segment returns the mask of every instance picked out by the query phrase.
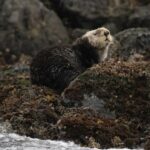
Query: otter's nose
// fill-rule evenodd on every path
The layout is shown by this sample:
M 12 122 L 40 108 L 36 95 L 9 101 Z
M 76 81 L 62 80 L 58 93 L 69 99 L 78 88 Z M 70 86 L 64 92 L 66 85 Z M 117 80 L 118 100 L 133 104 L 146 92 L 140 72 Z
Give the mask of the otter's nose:
M 105 31 L 104 34 L 106 37 L 109 35 L 109 31 Z

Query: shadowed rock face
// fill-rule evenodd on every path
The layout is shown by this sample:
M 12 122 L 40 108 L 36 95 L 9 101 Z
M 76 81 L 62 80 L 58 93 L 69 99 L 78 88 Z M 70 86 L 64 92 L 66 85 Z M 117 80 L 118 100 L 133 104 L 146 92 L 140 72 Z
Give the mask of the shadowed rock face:
M 115 33 L 127 28 L 132 27 L 150 27 L 149 20 L 149 7 L 150 1 L 148 0 L 143 1 L 139 0 L 125 0 L 127 1 L 119 0 L 104 0 L 106 1 L 98 0 L 92 0 L 94 1 L 86 0 L 88 1 L 80 0 L 50 0 L 52 1 L 45 0 L 41 0 L 49 9 L 53 8 L 58 14 L 61 17 L 64 24 L 72 28 L 86 28 L 91 29 L 100 26 L 104 26 L 111 30 L 112 33 Z
M 129 28 L 115 35 L 115 38 L 119 41 L 120 45 L 119 47 L 114 47 L 112 51 L 113 51 L 113 57 L 117 57 L 123 60 L 139 61 L 142 60 L 150 60 L 150 30 L 147 28 Z
M 59 14 L 68 18 L 72 23 L 72 25 L 86 27 L 96 27 L 96 26 L 101 24 L 101 25 L 106 22 L 108 18 L 111 19 L 116 19 L 116 21 L 119 22 L 123 19 L 120 18 L 123 17 L 128 16 L 135 5 L 135 2 L 130 0 L 123 1 L 119 0 L 104 0 L 106 1 L 100 0 L 85 0 L 87 1 L 81 0 L 52 0 L 53 4 L 54 3 L 57 10 Z
M 137 0 L 137 2 L 143 5 L 146 5 L 150 3 L 150 1 L 148 0 L 140 1 L 142 0 Z
M 144 146 L 144 149 L 147 150 L 149 150 L 150 148 L 150 140 L 149 138 Z
M 129 27 L 146 27 L 150 28 L 150 10 L 149 12 L 150 8 L 150 4 L 148 5 L 136 8 L 129 18 L 128 28 Z
M 52 7 L 52 0 L 40 0 L 47 8 L 51 9 Z
M 48 10 L 48 9 L 44 7 L 44 5 L 37 0 L 2 0 L 0 4 L 0 48 L 6 58 L 6 61 L 10 62 L 15 61 L 21 52 L 32 55 L 35 55 L 37 52 L 45 47 L 49 47 L 53 45 L 58 45 L 62 43 L 67 43 L 69 40 L 66 29 L 64 27 L 61 21 L 58 17 L 53 10 Z

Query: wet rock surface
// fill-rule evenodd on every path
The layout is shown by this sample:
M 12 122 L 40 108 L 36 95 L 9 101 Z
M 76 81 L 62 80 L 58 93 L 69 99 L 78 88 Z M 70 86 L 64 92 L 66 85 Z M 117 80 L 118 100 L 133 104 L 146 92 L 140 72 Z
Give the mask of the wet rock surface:
M 5 57 L 5 60 L 9 63 L 16 61 L 19 57 L 20 53 L 23 52 L 27 54 L 34 55 L 40 50 L 46 47 L 49 47 L 53 45 L 57 45 L 62 43 L 66 43 L 70 40 L 69 39 L 67 32 L 58 16 L 56 14 L 53 10 L 49 10 L 45 7 L 44 7 L 42 3 L 37 0 L 25 0 L 27 1 L 21 0 L 2 0 L 0 4 L 1 9 L 0 10 L 0 48 L 2 52 Z

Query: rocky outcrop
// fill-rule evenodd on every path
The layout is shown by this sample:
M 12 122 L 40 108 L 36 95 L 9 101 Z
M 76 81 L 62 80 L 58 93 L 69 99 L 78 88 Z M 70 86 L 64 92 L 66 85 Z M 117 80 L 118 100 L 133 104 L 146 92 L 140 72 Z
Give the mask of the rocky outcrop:
M 142 0 L 135 0 L 141 5 L 146 5 L 150 3 L 150 1 L 148 0 L 140 1 Z
M 129 19 L 128 27 L 146 27 L 150 28 L 150 10 L 149 12 L 150 8 L 150 4 L 146 6 L 143 6 L 136 8 L 129 18 Z
M 28 64 L 30 64 L 30 58 L 23 56 L 17 64 L 9 66 L 2 66 L 0 70 L 0 91 L 0 116 L 5 120 L 9 120 L 14 131 L 20 134 L 36 138 L 47 139 L 60 140 L 73 141 L 84 146 L 101 148 L 118 147 L 139 147 L 143 142 L 140 137 L 145 140 L 145 137 L 148 137 L 149 121 L 149 101 L 147 96 L 149 92 L 149 82 L 147 78 L 149 75 L 149 70 L 147 71 L 149 64 L 141 64 L 134 65 L 126 63 L 125 64 L 105 63 L 102 64 L 96 68 L 92 68 L 79 77 L 79 79 L 74 81 L 71 85 L 78 87 L 69 91 L 70 86 L 65 92 L 65 96 L 69 96 L 67 92 L 72 93 L 72 97 L 81 97 L 77 102 L 82 101 L 82 93 L 83 94 L 92 95 L 91 92 L 97 96 L 97 104 L 93 97 L 89 97 L 88 101 L 84 101 L 85 105 L 79 108 L 75 107 L 71 108 L 63 104 L 62 98 L 53 91 L 45 87 L 39 87 L 31 85 L 30 81 Z M 103 112 L 96 112 L 96 108 L 101 108 L 98 106 L 101 106 Z M 105 103 L 98 103 L 106 99 L 105 108 L 102 107 Z M 95 109 L 90 109 L 87 104 L 90 104 Z M 85 96 L 86 99 L 89 96 Z M 100 96 L 102 99 L 99 100 Z M 82 85 L 82 88 L 79 86 Z
M 112 53 L 112 57 L 118 57 L 123 60 L 137 61 L 146 60 L 150 60 L 150 30 L 147 28 L 130 28 L 118 33 L 118 34 L 115 35 L 115 38 L 119 41 L 120 45 L 119 47 L 115 47 L 112 49 L 113 55 Z
M 150 118 L 149 119 L 150 113 L 149 111 L 150 107 L 150 101 L 149 103 L 150 97 L 149 93 L 150 91 L 150 66 L 149 62 L 132 63 L 126 62 L 117 62 L 112 61 L 108 62 L 102 63 L 93 67 L 85 72 L 73 81 L 71 83 L 68 88 L 66 88 L 63 94 L 64 102 L 68 107 L 72 107 L 76 106 L 81 107 L 87 107 L 92 109 L 98 112 L 102 115 L 106 117 L 107 113 L 112 117 L 114 111 L 115 116 L 125 116 L 129 118 L 139 118 L 139 119 L 147 122 Z
M 40 0 L 47 8 L 51 9 L 52 7 L 52 0 Z
M 115 0 L 104 0 L 106 1 L 100 0 L 85 0 L 87 1 L 81 0 L 52 0 L 56 7 L 56 9 L 60 15 L 60 16 L 69 18 L 69 22 L 70 21 L 72 26 L 81 27 L 94 27 L 102 25 L 107 22 L 108 19 L 113 20 L 114 20 L 118 23 L 120 23 L 124 20 L 121 19 L 124 18 L 128 16 L 135 5 L 135 1 L 125 0 L 127 1 Z
M 150 139 L 148 140 L 147 141 L 144 147 L 144 150 L 149 150 L 150 148 Z
M 62 106 L 57 104 L 60 103 L 60 97 L 56 93 L 49 89 L 45 87 L 39 87 L 31 85 L 30 81 L 29 70 L 29 66 L 26 64 L 30 63 L 30 59 L 27 58 L 29 57 L 22 57 L 22 58 L 19 62 L 19 63 L 12 66 L 5 66 L 1 67 L 0 74 L 0 82 L 3 84 L 0 84 L 0 115 L 4 120 L 8 120 L 12 123 L 12 127 L 17 133 L 30 136 L 31 137 L 49 138 L 48 137 L 48 128 L 51 128 L 53 124 L 55 124 L 59 118 L 61 112 Z M 59 111 L 58 110 L 59 105 L 61 107 Z M 53 133 L 55 135 L 54 131 L 51 135 L 51 137 Z
M 74 41 L 78 38 L 79 38 L 83 35 L 88 31 L 90 30 L 80 28 L 76 28 L 74 29 L 69 29 L 70 36 L 72 40 L 73 41 Z
M 19 58 L 20 53 L 22 52 L 27 54 L 34 55 L 40 50 L 46 47 L 49 47 L 53 45 L 57 45 L 63 43 L 68 43 L 69 39 L 67 33 L 67 32 L 58 16 L 56 14 L 53 10 L 48 10 L 48 9 L 44 7 L 44 5 L 37 0 L 2 0 L 0 4 L 0 38 L 0 48 L 7 62 L 11 63 Z

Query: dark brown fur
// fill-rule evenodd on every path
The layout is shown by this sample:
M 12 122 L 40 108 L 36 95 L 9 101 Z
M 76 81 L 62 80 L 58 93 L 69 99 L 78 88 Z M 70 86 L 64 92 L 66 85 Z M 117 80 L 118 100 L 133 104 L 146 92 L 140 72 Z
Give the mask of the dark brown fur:
M 82 40 L 79 38 L 73 45 L 72 47 L 58 47 L 52 48 L 39 52 L 35 58 L 33 60 L 31 64 L 30 70 L 31 74 L 31 80 L 33 84 L 44 85 L 49 87 L 61 93 L 63 89 L 67 87 L 70 82 L 87 68 L 92 66 L 94 64 L 98 63 L 99 59 L 99 57 L 96 48 L 93 47 L 89 44 L 87 39 Z

